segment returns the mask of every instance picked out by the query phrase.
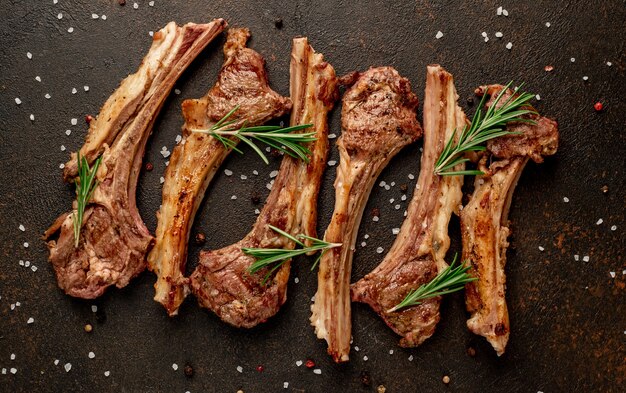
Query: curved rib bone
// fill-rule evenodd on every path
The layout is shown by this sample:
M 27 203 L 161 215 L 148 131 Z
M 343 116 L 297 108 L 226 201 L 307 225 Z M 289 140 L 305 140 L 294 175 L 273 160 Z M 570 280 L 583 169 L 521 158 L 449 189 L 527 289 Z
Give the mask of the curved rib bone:
M 264 59 L 255 51 L 245 46 L 250 35 L 248 29 L 229 29 L 227 40 L 224 46 L 225 62 L 221 69 L 216 83 L 203 98 L 183 101 L 182 108 L 185 123 L 183 127 L 183 140 L 174 148 L 165 176 L 161 208 L 157 214 L 158 222 L 156 233 L 156 243 L 148 258 L 149 268 L 157 274 L 154 300 L 162 304 L 170 316 L 176 315 L 180 305 L 188 293 L 188 279 L 184 276 L 187 257 L 187 245 L 194 216 L 215 173 L 230 152 L 220 141 L 208 134 L 191 132 L 190 128 L 210 128 L 239 104 L 239 108 L 228 120 L 240 120 L 231 127 L 240 126 L 245 118 L 249 126 L 259 125 L 288 113 L 291 108 L 290 99 L 281 96 L 269 87 Z
M 265 268 L 253 274 L 247 272 L 255 258 L 243 253 L 242 248 L 293 248 L 293 243 L 267 226 L 273 225 L 293 235 L 302 233 L 316 237 L 317 198 L 328 151 L 328 135 L 327 117 L 337 98 L 337 81 L 333 67 L 323 60 L 323 56 L 313 51 L 306 38 L 294 39 L 291 62 L 291 95 L 294 105 L 291 117 L 291 125 L 314 123 L 316 141 L 309 144 L 311 154 L 309 163 L 285 155 L 267 201 L 252 230 L 244 239 L 232 245 L 216 251 L 203 251 L 200 256 L 200 263 L 191 277 L 191 287 L 201 306 L 211 309 L 224 321 L 237 327 L 253 327 L 274 315 L 285 302 L 287 285 L 290 269 L 290 261 L 285 262 L 265 285 L 263 281 L 269 270 Z
M 403 300 L 407 293 L 430 281 L 441 271 L 447 267 L 444 257 L 449 247 L 448 225 L 452 212 L 457 211 L 461 201 L 463 176 L 439 176 L 434 173 L 434 166 L 446 143 L 456 130 L 461 130 L 467 121 L 463 112 L 457 104 L 457 95 L 452 76 L 438 65 L 428 66 L 424 104 L 424 145 L 419 178 L 402 227 L 391 249 L 379 266 L 352 286 L 352 300 L 369 304 L 383 319 L 388 326 L 401 336 L 400 345 L 406 347 L 417 346 L 432 335 L 439 320 L 440 297 L 429 299 L 418 305 L 393 312 L 387 312 Z M 462 166 L 454 170 L 462 170 Z
M 55 270 L 59 286 L 69 295 L 84 298 L 94 298 L 100 296 L 111 284 L 120 288 L 126 286 L 130 280 L 146 268 L 145 256 L 153 240 L 138 213 L 135 202 L 135 191 L 146 143 L 157 115 L 177 79 L 191 62 L 226 26 L 226 22 L 220 18 L 210 23 L 199 25 L 191 23 L 179 28 L 173 21 L 154 35 L 153 44 L 137 72 L 126 78 L 104 105 L 97 119 L 92 122 L 85 144 L 81 149 L 81 157 L 86 157 L 91 164 L 101 153 L 103 157 L 97 175 L 98 185 L 89 204 L 85 209 L 79 247 L 75 249 L 73 228 L 72 213 L 67 213 L 58 218 L 43 237 L 48 238 L 60 230 L 58 240 L 49 241 L 50 260 Z M 64 172 L 66 180 L 72 179 L 77 173 L 76 155 L 74 153 Z
M 373 185 L 382 170 L 400 149 L 419 138 L 423 132 L 416 118 L 417 97 L 411 92 L 409 81 L 401 76 L 391 67 L 373 68 L 359 75 L 355 84 L 344 95 L 342 113 L 342 134 L 337 143 L 340 154 L 340 162 L 335 183 L 335 209 L 324 240 L 333 243 L 343 243 L 343 246 L 329 250 L 321 258 L 318 275 L 318 288 L 312 308 L 311 321 L 318 337 L 327 340 L 328 352 L 336 362 L 348 361 L 351 335 L 351 316 L 349 287 L 354 246 L 363 211 Z
M 469 202 L 461 212 L 461 222 L 463 249 L 463 260 L 470 260 L 472 267 L 469 272 L 480 279 L 466 285 L 466 306 L 472 317 L 467 321 L 468 328 L 474 333 L 485 337 L 497 352 L 498 356 L 503 354 L 508 341 L 510 329 L 507 306 L 505 299 L 505 275 L 506 251 L 509 244 L 507 238 L 510 232 L 507 217 L 514 189 L 523 170 L 529 159 L 539 162 L 543 161 L 542 156 L 555 154 L 558 144 L 558 131 L 556 122 L 547 118 L 536 115 L 532 117 L 536 124 L 521 123 L 511 124 L 506 129 L 522 133 L 492 140 L 487 144 L 488 153 L 501 160 L 493 162 L 487 169 L 487 156 L 483 157 L 480 163 L 481 169 L 486 175 L 476 177 L 474 192 Z M 502 90 L 503 86 L 494 85 L 478 89 L 480 94 L 490 94 L 493 98 Z M 505 93 L 501 101 L 504 102 L 511 95 L 510 91 Z

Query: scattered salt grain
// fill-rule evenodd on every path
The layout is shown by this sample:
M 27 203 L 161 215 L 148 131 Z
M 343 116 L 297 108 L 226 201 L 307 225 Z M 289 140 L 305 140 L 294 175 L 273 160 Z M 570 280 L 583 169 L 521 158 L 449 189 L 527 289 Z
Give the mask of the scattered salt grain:
M 51 97 L 52 96 L 48 93 L 46 93 L 44 97 L 47 99 L 50 99 Z
M 35 79 L 36 81 L 41 82 L 41 77 L 40 76 L 36 76 Z
M 355 346 L 354 349 L 356 352 L 360 351 L 360 348 L 357 346 Z
M 99 16 L 97 14 L 93 14 L 93 12 L 91 16 L 93 20 L 94 19 L 99 19 Z
M 612 230 L 610 231 L 615 231 L 617 229 L 617 225 L 612 225 L 610 229 Z
M 322 374 L 322 370 L 318 368 L 319 369 L 315 369 L 314 368 L 313 373 L 318 375 Z
M 386 185 L 384 186 L 385 190 L 390 190 L 391 186 L 390 185 Z
M 575 261 L 579 261 L 580 257 L 577 253 L 575 256 L 574 254 L 574 257 Z
M 87 92 L 91 89 L 90 88 L 88 85 L 84 85 L 83 88 L 85 92 Z
M 570 61 L 573 63 L 574 63 L 576 59 L 573 57 L 569 59 L 571 60 Z
M 585 262 L 589 262 L 590 258 L 589 256 L 585 256 L 581 259 Z
M 609 273 L 612 278 L 614 278 L 616 277 L 616 273 L 614 271 L 612 271 L 610 272 Z
M 495 35 L 497 38 L 501 38 L 503 37 L 503 33 L 501 32 L 496 32 Z
M 96 305 L 92 305 L 91 307 L 91 311 L 94 313 L 96 313 L 98 309 L 98 306 Z
M 10 370 L 11 374 L 15 374 L 14 375 L 17 373 L 17 369 L 15 368 L 11 368 Z
M 91 359 L 94 359 L 95 357 L 95 353 L 91 351 L 88 353 L 88 357 Z
M 487 32 L 482 32 L 481 35 L 485 38 L 489 37 L 488 36 Z
M 278 175 L 278 171 L 277 170 L 273 170 L 275 171 L 270 172 L 269 176 L 270 178 L 274 178 Z
M 389 200 L 390 204 L 393 204 L 395 200 L 396 199 L 392 198 Z
M 546 22 L 545 25 L 545 26 L 549 28 L 550 26 L 551 28 L 551 23 L 550 22 Z
M 15 103 L 18 105 L 20 105 L 22 103 L 21 99 L 16 97 L 15 99 Z
M 256 214 L 254 215 L 259 215 L 260 214 L 260 210 L 259 209 L 255 209 L 254 213 Z
M 395 235 L 399 234 L 400 230 L 400 228 L 393 228 L 392 230 L 392 234 Z
M 76 118 L 72 118 L 71 120 L 71 124 L 73 125 L 77 125 L 77 120 Z
M 153 31 L 149 31 L 148 33 L 150 37 L 153 37 L 154 33 Z
M 506 49 L 511 50 L 513 45 L 511 42 L 508 42 L 506 45 Z
M 175 363 L 172 364 L 172 368 L 174 371 L 178 370 L 178 365 Z
M 283 386 L 284 389 L 288 389 L 289 386 L 289 382 L 285 382 L 284 381 Z
M 396 204 L 394 207 L 395 210 L 399 210 L 401 207 L 401 205 L 400 204 Z
M 175 141 L 177 144 L 180 143 L 181 139 L 182 141 L 182 137 L 181 135 L 177 135 L 175 139 Z
M 370 238 L 369 234 L 365 234 L 364 237 L 364 239 L 369 239 Z
M 57 19 L 59 19 L 59 20 L 63 18 L 63 14 L 61 12 L 57 14 Z
M 377 253 L 380 254 L 384 251 L 383 247 L 378 247 L 376 250 Z
M 389 353 L 391 356 L 394 352 L 394 350 L 392 349 L 391 350 L 390 348 Z
M 72 367 L 71 363 L 66 363 L 64 366 L 65 371 L 68 372 L 70 371 Z
M 241 366 L 237 366 L 236 369 L 239 373 L 242 373 L 243 372 L 243 368 Z
M 232 195 L 231 198 L 231 200 L 236 200 L 237 198 L 237 196 L 236 195 Z
M 16 358 L 16 356 L 13 352 L 10 356 L 10 360 L 15 360 Z
M 603 223 L 603 219 L 601 217 L 596 223 L 596 225 L 601 225 Z
M 569 202 L 569 198 L 567 197 L 563 197 L 563 201 L 564 203 L 568 203 Z
M 150 5 L 148 6 L 152 6 L 150 7 L 154 6 L 154 1 L 150 1 L 148 4 Z
M 30 261 L 25 261 L 24 265 L 25 267 L 29 267 L 30 265 Z
M 294 278 L 294 283 L 298 284 L 299 282 L 299 278 L 297 277 Z
M 362 242 L 361 243 L 361 247 L 366 247 L 367 243 L 364 241 Z
M 6 375 L 7 371 L 6 368 L 2 368 L 1 373 L 4 375 Z
M 176 95 L 180 95 L 181 94 L 181 90 L 177 89 L 175 89 L 174 92 Z
M 110 375 L 110 371 L 105 371 L 104 374 L 105 377 L 109 377 Z
M 165 180 L 164 177 L 160 177 L 160 183 L 163 184 Z
M 378 222 L 379 221 L 379 217 L 377 216 L 375 216 L 371 219 L 375 222 Z
M 501 16 L 502 14 L 503 8 L 504 7 L 500 6 L 498 7 L 496 12 L 497 16 Z
M 414 357 L 413 355 L 410 355 L 408 358 L 409 361 L 413 361 Z
M 539 251 L 543 251 L 546 249 L 544 247 L 540 246 L 538 247 Z
M 29 243 L 28 242 L 24 242 L 23 244 L 24 248 L 28 248 L 29 247 Z
M 231 170 L 227 169 L 226 170 L 225 168 L 224 173 L 226 176 L 230 176 L 234 173 Z
M 259 172 L 257 170 L 253 170 L 253 174 L 258 176 Z
M 330 139 L 335 139 L 337 137 L 336 134 L 332 133 L 334 134 L 329 134 L 328 137 Z
M 25 230 L 25 228 L 23 224 L 20 224 L 18 228 L 20 231 L 24 232 Z
M 240 175 L 241 180 L 246 180 L 247 178 L 247 176 L 242 174 L 241 177 Z
M 34 319 L 35 318 L 31 317 L 27 320 L 27 324 L 31 324 L 34 323 Z
M 135 2 L 133 5 L 134 10 L 135 9 L 138 9 L 139 7 L 138 3 Z
M 368 357 L 367 356 L 363 356 L 363 361 L 367 361 L 368 359 Z
M 386 182 L 385 181 L 381 181 L 379 184 L 380 187 L 384 187 L 386 184 Z
M 66 164 L 62 163 L 60 165 L 59 163 L 59 168 L 62 169 L 64 169 L 65 165 Z
M 502 13 L 505 17 L 508 17 L 509 14 L 507 10 L 505 8 L 504 10 L 503 8 Z
M 443 33 L 440 31 L 438 31 L 435 36 L 436 39 L 439 39 L 443 37 Z
M 31 265 L 31 270 L 34 272 L 36 272 L 38 268 L 36 267 L 38 266 L 33 265 L 32 267 Z
M 103 14 L 101 17 L 102 20 L 106 20 L 107 18 L 107 16 Z
M 76 88 L 72 88 L 71 92 L 72 94 L 76 94 L 77 93 L 77 89 Z
M 413 174 L 408 174 L 408 178 L 411 180 L 413 180 L 415 178 Z
M 296 366 L 299 367 L 304 363 L 300 360 L 299 360 L 295 362 Z
M 606 63 L 607 66 L 611 67 L 612 66 L 612 62 L 608 61 Z
M 537 95 L 535 97 L 537 101 L 541 100 L 541 98 L 539 94 L 535 94 Z
M 75 30 L 74 29 L 73 27 L 69 27 L 67 31 L 69 32 L 67 33 L 71 33 Z
M 335 160 L 331 160 L 327 162 L 328 166 L 332 166 L 331 167 L 336 165 L 337 162 Z
M 588 79 L 588 76 L 583 76 L 583 78 L 581 78 L 585 81 L 588 81 L 589 77 Z

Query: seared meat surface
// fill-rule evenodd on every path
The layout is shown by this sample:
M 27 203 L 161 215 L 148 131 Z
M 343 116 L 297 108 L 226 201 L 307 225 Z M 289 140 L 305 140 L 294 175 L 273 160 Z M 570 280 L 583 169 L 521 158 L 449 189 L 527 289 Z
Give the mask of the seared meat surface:
M 351 268 L 355 242 L 362 214 L 373 185 L 380 173 L 401 148 L 421 137 L 422 131 L 416 117 L 417 98 L 411 91 L 409 81 L 391 67 L 378 67 L 357 75 L 354 85 L 344 94 L 342 113 L 342 134 L 337 143 L 340 155 L 340 162 L 335 183 L 335 206 L 333 215 L 323 240 L 333 243 L 344 243 L 341 247 L 328 250 L 321 258 L 318 275 L 318 288 L 312 308 L 311 321 L 318 337 L 327 340 L 329 353 L 336 362 L 348 361 L 351 335 L 350 284 Z
M 73 228 L 73 212 L 62 214 L 46 232 L 45 238 L 53 237 L 60 230 L 58 239 L 49 241 L 50 260 L 55 270 L 59 286 L 69 295 L 84 298 L 94 298 L 99 296 L 110 286 L 124 287 L 134 277 L 146 268 L 145 256 L 154 241 L 138 213 L 135 202 L 135 190 L 146 142 L 158 113 L 175 82 L 189 64 L 226 26 L 226 21 L 219 19 L 207 24 L 198 25 L 191 23 L 179 28 L 173 21 L 154 35 L 152 45 L 137 72 L 127 77 L 104 105 L 99 115 L 91 124 L 86 141 L 80 152 L 91 164 L 101 153 L 103 157 L 96 177 L 99 183 L 89 204 L 85 209 L 79 245 L 75 248 Z M 67 181 L 73 179 L 77 173 L 76 155 L 72 153 L 72 158 L 65 168 L 64 175 Z
M 505 275 L 506 251 L 509 244 L 507 239 L 510 232 L 507 217 L 514 189 L 526 163 L 531 159 L 538 163 L 543 161 L 542 156 L 555 154 L 558 146 L 558 127 L 555 121 L 538 115 L 530 116 L 537 124 L 521 123 L 510 123 L 507 129 L 521 134 L 501 137 L 490 141 L 487 146 L 487 153 L 480 162 L 480 169 L 486 174 L 476 177 L 472 197 L 461 213 L 461 221 L 463 252 L 463 260 L 469 260 L 472 267 L 469 272 L 479 279 L 466 285 L 466 306 L 472 317 L 466 322 L 468 327 L 473 333 L 486 337 L 499 356 L 503 354 L 509 337 L 510 328 L 505 295 L 506 279 Z M 490 105 L 503 87 L 498 84 L 479 88 L 478 93 L 491 95 Z M 513 92 L 507 90 L 500 102 L 504 102 Z M 490 156 L 495 160 L 488 166 L 487 161 Z
M 449 247 L 448 224 L 452 213 L 458 211 L 462 196 L 461 188 L 463 176 L 439 176 L 433 173 L 436 160 L 456 130 L 461 130 L 467 121 L 463 112 L 457 104 L 458 97 L 452 75 L 436 64 L 427 67 L 427 75 L 423 117 L 424 133 L 424 145 L 419 178 L 403 224 L 391 249 L 379 266 L 351 287 L 352 300 L 369 304 L 383 319 L 388 326 L 401 336 L 400 345 L 407 347 L 417 346 L 432 335 L 439 320 L 440 297 L 427 299 L 419 305 L 392 312 L 387 312 L 403 300 L 410 291 L 430 281 L 441 271 L 447 267 L 444 257 Z M 461 164 L 456 170 L 464 169 Z
M 266 320 L 275 314 L 286 300 L 286 292 L 290 269 L 290 261 L 286 262 L 264 283 L 269 267 L 252 274 L 248 270 L 255 259 L 244 253 L 241 248 L 293 248 L 294 243 L 272 230 L 268 225 L 273 225 L 295 236 L 300 233 L 316 237 L 317 199 L 328 152 L 328 134 L 327 117 L 337 98 L 337 81 L 333 67 L 324 60 L 321 54 L 315 53 L 305 38 L 294 39 L 291 60 L 291 98 L 294 102 L 290 125 L 312 124 L 317 140 L 308 144 L 311 151 L 309 163 L 285 155 L 266 203 L 250 233 L 239 242 L 219 250 L 201 252 L 199 265 L 191 277 L 191 287 L 201 306 L 210 309 L 226 322 L 237 327 L 250 328 Z
M 188 280 L 185 276 L 188 239 L 195 214 L 209 184 L 218 169 L 231 150 L 211 135 L 190 131 L 195 128 L 207 129 L 216 123 L 238 105 L 238 109 L 228 120 L 238 120 L 232 127 L 240 126 L 246 119 L 248 126 L 259 125 L 288 113 L 291 108 L 291 100 L 281 96 L 270 88 L 263 57 L 255 51 L 245 46 L 250 35 L 247 28 L 229 29 L 224 49 L 225 61 L 220 71 L 217 82 L 203 98 L 183 101 L 182 108 L 184 119 L 183 138 L 173 151 L 166 171 L 162 194 L 162 206 L 157 214 L 158 220 L 155 245 L 148 257 L 149 268 L 157 274 L 154 300 L 162 304 L 170 315 L 176 315 L 180 305 L 188 293 Z

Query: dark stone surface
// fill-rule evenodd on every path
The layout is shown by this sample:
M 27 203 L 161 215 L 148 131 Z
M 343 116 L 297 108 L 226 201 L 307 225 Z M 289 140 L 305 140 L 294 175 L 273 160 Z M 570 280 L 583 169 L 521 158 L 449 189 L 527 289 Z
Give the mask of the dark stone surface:
M 0 197 L 0 368 L 7 368 L 7 375 L 0 374 L 0 391 L 23 392 L 237 392 L 373 392 L 382 383 L 388 392 L 441 391 L 488 392 L 623 392 L 626 372 L 626 342 L 624 206 L 625 76 L 626 10 L 622 1 L 442 2 L 320 1 L 156 1 L 153 8 L 145 0 L 120 6 L 117 1 L 3 1 L 0 6 L 0 181 L 4 191 Z M 62 183 L 59 166 L 84 141 L 86 114 L 94 115 L 125 75 L 134 71 L 150 44 L 149 30 L 156 30 L 170 20 L 203 22 L 222 16 L 233 26 L 250 26 L 253 38 L 250 45 L 265 56 L 273 88 L 287 95 L 290 38 L 304 34 L 341 74 L 375 65 L 392 65 L 411 80 L 415 93 L 423 97 L 426 64 L 439 62 L 455 75 L 461 105 L 473 113 L 466 100 L 479 83 L 525 81 L 528 89 L 542 95 L 536 107 L 546 115 L 559 119 L 562 141 L 558 154 L 541 165 L 529 164 L 516 191 L 510 216 L 514 232 L 507 267 L 512 333 L 507 353 L 500 359 L 483 339 L 467 332 L 462 294 L 447 296 L 436 334 L 418 349 L 397 348 L 397 338 L 368 308 L 357 304 L 353 310 L 354 344 L 361 348 L 347 365 L 334 365 L 325 352 L 325 343 L 316 339 L 307 319 L 317 280 L 305 259 L 295 263 L 287 303 L 276 317 L 252 330 L 234 330 L 197 306 L 193 298 L 185 302 L 177 318 L 168 318 L 161 306 L 151 300 L 154 276 L 146 272 L 123 290 L 110 290 L 98 301 L 81 301 L 65 296 L 58 289 L 40 235 L 59 213 L 69 210 L 74 189 Z M 222 247 L 243 237 L 255 219 L 252 197 L 265 198 L 269 172 L 279 166 L 276 158 L 268 168 L 246 148 L 245 156 L 231 155 L 223 167 L 234 171 L 233 177 L 218 173 L 199 212 L 193 231 L 206 233 L 205 245 L 190 244 L 190 266 L 195 265 L 198 249 Z M 155 169 L 140 175 L 138 205 L 148 228 L 154 230 L 165 161 L 158 152 L 164 145 L 172 149 L 181 125 L 180 106 L 182 99 L 202 96 L 214 81 L 222 59 L 220 39 L 204 52 L 176 85 L 183 93 L 169 97 L 157 122 L 145 158 Z M 367 246 L 356 251 L 353 280 L 361 277 L 379 262 L 378 245 L 388 250 L 393 239 L 390 229 L 401 226 L 403 209 L 394 210 L 388 199 L 401 197 L 401 184 L 416 185 L 406 175 L 419 173 L 419 143 L 404 150 L 380 177 L 397 185 L 389 192 L 376 186 L 366 212 L 380 208 L 380 223 L 365 219 L 358 235 L 371 234 Z M 328 168 L 320 202 L 320 233 L 328 224 L 333 203 L 334 168 Z M 459 249 L 458 219 L 451 222 L 452 254 Z M 322 375 L 294 362 L 314 360 Z M 30 261 L 40 269 L 35 272 L 18 265 L 20 259 Z M 339 133 L 339 110 L 332 115 L 332 132 Z M 509 17 L 495 15 L 499 4 L 509 11 Z M 602 100 L 605 110 L 596 114 L 592 105 Z M 186 364 L 193 365 L 193 379 L 183 373 Z M 107 20 L 91 20 L 91 13 L 106 14 Z M 480 32 L 487 31 L 491 41 L 484 43 Z M 69 374 L 62 369 L 66 362 L 73 364 Z M 84 331 L 85 323 L 94 325 L 91 334 Z M 451 376 L 449 386 L 442 383 L 443 375 Z M 505 38 L 495 39 L 494 32 L 502 31 Z M 21 305 L 11 312 L 10 305 L 19 301 Z M 334 147 L 330 160 L 339 159 Z M 444 38 L 433 38 L 440 29 Z

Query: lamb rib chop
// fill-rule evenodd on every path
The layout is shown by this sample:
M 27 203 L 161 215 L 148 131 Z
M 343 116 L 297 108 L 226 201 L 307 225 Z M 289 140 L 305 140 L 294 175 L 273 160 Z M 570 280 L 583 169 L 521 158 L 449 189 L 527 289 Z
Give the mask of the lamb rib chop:
M 521 133 L 517 135 L 501 137 L 488 142 L 487 147 L 488 154 L 481 159 L 479 167 L 486 175 L 476 176 L 474 192 L 469 202 L 461 211 L 461 221 L 463 252 L 463 260 L 470 260 L 472 267 L 469 272 L 479 279 L 466 285 L 466 306 L 472 317 L 467 321 L 468 328 L 474 333 L 485 337 L 497 352 L 498 356 L 503 354 L 508 341 L 510 328 L 507 307 L 505 299 L 505 267 L 509 230 L 507 217 L 514 189 L 527 162 L 531 159 L 538 163 L 543 161 L 542 156 L 555 154 L 558 146 L 558 127 L 555 121 L 538 115 L 530 116 L 537 124 L 519 123 L 512 123 L 507 126 L 507 130 Z M 479 88 L 477 93 L 491 95 L 490 105 L 503 87 L 498 85 L 492 85 Z M 509 90 L 502 96 L 501 104 L 513 93 Z M 487 167 L 488 155 L 499 160 L 493 162 Z
M 229 29 L 224 49 L 225 61 L 220 71 L 217 82 L 203 98 L 183 101 L 182 110 L 185 121 L 183 128 L 183 139 L 174 149 L 166 172 L 162 195 L 162 204 L 157 214 L 158 220 L 155 245 L 148 257 L 149 268 L 157 275 L 154 300 L 162 304 L 170 316 L 176 315 L 179 307 L 189 291 L 185 270 L 187 255 L 187 245 L 194 217 L 209 184 L 220 166 L 232 149 L 228 149 L 218 140 L 209 134 L 190 132 L 194 128 L 210 128 L 238 105 L 238 109 L 228 120 L 238 120 L 231 127 L 241 126 L 246 119 L 248 126 L 259 125 L 288 113 L 291 108 L 291 101 L 272 90 L 269 85 L 263 57 L 255 51 L 245 46 L 250 34 L 248 28 Z M 232 138 L 235 144 L 239 140 Z
M 244 239 L 232 245 L 216 251 L 203 251 L 200 256 L 200 263 L 191 277 L 191 287 L 201 306 L 210 309 L 226 322 L 237 327 L 253 327 L 274 315 L 285 302 L 287 285 L 290 269 L 290 261 L 285 262 L 272 276 L 267 284 L 263 282 L 269 270 L 264 268 L 253 274 L 247 272 L 255 259 L 244 253 L 241 248 L 293 248 L 294 244 L 267 226 L 273 225 L 293 235 L 302 233 L 316 237 L 317 198 L 328 151 L 328 135 L 327 116 L 337 98 L 337 80 L 333 67 L 324 60 L 321 54 L 315 53 L 305 38 L 294 39 L 291 60 L 290 92 L 294 107 L 291 116 L 291 125 L 314 123 L 316 141 L 309 144 L 311 154 L 309 163 L 285 155 L 267 201 L 252 230 Z
M 440 297 L 431 298 L 418 305 L 393 312 L 387 312 L 403 300 L 410 291 L 430 281 L 441 271 L 447 267 L 444 257 L 449 247 L 448 224 L 452 213 L 457 212 L 461 204 L 463 176 L 441 176 L 434 174 L 434 166 L 446 143 L 457 130 L 462 130 L 467 120 L 462 110 L 457 104 L 458 97 L 452 75 L 436 64 L 427 67 L 427 74 L 423 116 L 424 132 L 424 145 L 419 178 L 403 224 L 391 249 L 379 266 L 351 287 L 352 300 L 369 304 L 383 319 L 388 326 L 401 336 L 400 345 L 404 347 L 413 347 L 419 345 L 433 334 L 439 319 Z M 455 170 L 464 169 L 463 164 Z
M 374 183 L 383 169 L 399 150 L 418 139 L 423 132 L 416 118 L 417 97 L 410 91 L 410 83 L 391 67 L 371 68 L 358 76 L 356 82 L 344 95 L 342 113 L 342 134 L 337 143 L 340 155 L 340 162 L 335 183 L 335 209 L 330 223 L 325 234 L 325 241 L 333 243 L 343 243 L 343 246 L 326 251 L 320 261 L 318 276 L 318 288 L 312 308 L 311 321 L 318 337 L 327 340 L 328 352 L 336 362 L 348 361 L 349 356 L 351 333 L 351 316 L 349 287 L 354 246 L 364 208 Z
M 110 286 L 124 287 L 146 267 L 145 258 L 153 239 L 138 213 L 135 201 L 136 185 L 141 166 L 146 143 L 158 113 L 177 79 L 191 62 L 226 26 L 226 22 L 220 18 L 208 24 L 188 24 L 179 28 L 173 21 L 154 35 L 152 45 L 137 72 L 127 77 L 104 105 L 97 119 L 92 121 L 86 141 L 80 152 L 91 163 L 102 153 L 102 160 L 97 173 L 98 185 L 84 214 L 79 246 L 74 246 L 73 213 L 66 213 L 60 216 L 44 235 L 46 240 L 61 230 L 58 239 L 49 241 L 50 260 L 55 270 L 59 286 L 69 295 L 84 298 L 94 298 L 99 296 Z M 65 179 L 70 180 L 77 175 L 77 161 L 74 153 L 64 172 Z

